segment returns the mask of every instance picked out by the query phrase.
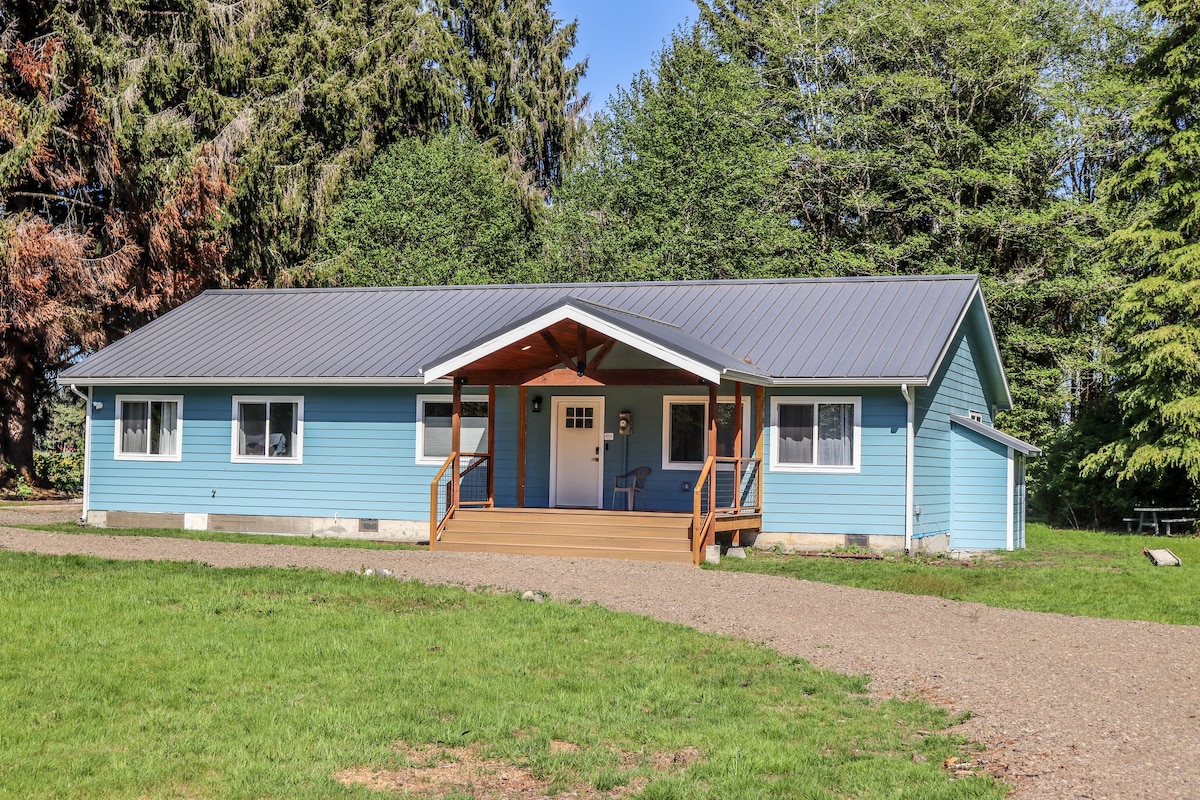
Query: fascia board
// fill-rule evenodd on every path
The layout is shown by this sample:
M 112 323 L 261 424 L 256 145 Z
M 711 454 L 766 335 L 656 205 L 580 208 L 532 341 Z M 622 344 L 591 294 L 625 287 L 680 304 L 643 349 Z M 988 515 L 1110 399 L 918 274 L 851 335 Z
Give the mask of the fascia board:
M 566 320 L 573 321 L 714 383 L 720 383 L 721 371 L 592 314 L 573 305 L 566 304 L 502 333 L 460 354 L 422 369 L 426 383 L 440 379 L 479 359 L 555 324 Z
M 982 295 L 982 287 L 977 278 L 973 291 L 964 306 L 933 367 L 928 380 L 932 380 L 939 372 L 952 344 L 966 320 L 976 300 L 978 299 L 984 316 L 990 341 L 993 358 L 1000 374 L 1001 384 L 1006 409 L 1013 408 L 1013 402 L 1006 374 L 1001 357 L 995 332 Z
M 807 386 L 820 387 L 836 386 L 853 387 L 899 387 L 905 384 L 912 386 L 929 386 L 929 379 L 923 376 L 913 376 L 911 377 L 844 377 L 822 378 L 773 378 L 770 385 L 778 387 L 803 387 Z
M 371 378 L 367 377 L 317 377 L 309 376 L 235 377 L 213 376 L 166 377 L 162 376 L 148 377 L 143 376 L 78 378 L 59 375 L 56 379 L 60 386 L 76 385 L 81 386 L 298 386 L 422 386 L 432 382 L 418 377 Z

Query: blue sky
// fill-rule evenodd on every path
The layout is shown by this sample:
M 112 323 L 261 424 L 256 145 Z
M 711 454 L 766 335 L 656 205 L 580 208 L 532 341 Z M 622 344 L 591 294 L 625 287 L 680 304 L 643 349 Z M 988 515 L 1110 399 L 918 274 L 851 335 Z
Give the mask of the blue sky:
M 662 49 L 664 40 L 685 20 L 697 18 L 697 10 L 693 0 L 552 0 L 551 7 L 555 16 L 566 21 L 578 19 L 579 25 L 576 45 L 570 63 L 589 57 L 589 69 L 579 89 L 592 95 L 590 107 L 592 111 L 602 110 L 610 94 L 619 86 L 627 86 L 639 70 L 649 67 L 653 54 Z

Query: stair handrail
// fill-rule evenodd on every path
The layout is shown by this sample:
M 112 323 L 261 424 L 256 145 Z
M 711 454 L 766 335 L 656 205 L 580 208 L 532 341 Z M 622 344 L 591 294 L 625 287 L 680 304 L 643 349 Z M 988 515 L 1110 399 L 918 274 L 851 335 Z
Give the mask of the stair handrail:
M 715 536 L 716 510 L 716 455 L 709 455 L 706 460 L 695 485 L 693 492 L 692 544 L 694 565 L 698 566 L 702 559 L 701 552 L 705 544 Z M 704 507 L 703 498 L 707 487 L 707 508 Z
M 457 500 L 459 480 L 458 472 L 459 452 L 453 451 L 448 456 L 446 460 L 435 476 L 431 484 L 430 509 L 430 530 L 429 547 L 432 551 L 435 547 L 435 542 L 439 540 L 447 522 L 453 517 L 454 512 L 457 508 Z M 446 513 L 439 517 L 439 486 L 447 471 L 453 467 L 453 473 L 447 487 Z

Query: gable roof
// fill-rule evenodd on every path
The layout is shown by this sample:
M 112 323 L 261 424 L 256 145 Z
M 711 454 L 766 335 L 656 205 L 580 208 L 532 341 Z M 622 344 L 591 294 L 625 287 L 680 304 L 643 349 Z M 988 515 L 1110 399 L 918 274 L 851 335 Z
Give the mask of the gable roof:
M 396 384 L 424 382 L 423 368 L 445 365 L 477 344 L 505 336 L 529 321 L 557 310 L 597 320 L 724 375 L 770 384 L 924 385 L 934 376 L 949 343 L 980 292 L 976 275 L 765 280 L 286 290 L 212 290 L 197 297 L 63 372 L 59 382 L 85 384 L 232 384 L 325 383 Z M 1002 375 L 993 335 L 989 351 Z
M 756 367 L 731 355 L 685 331 L 681 327 L 578 299 L 571 298 L 518 321 L 500 326 L 467 345 L 443 356 L 437 362 L 420 368 L 426 382 L 440 379 L 481 357 L 562 321 L 573 321 L 713 382 L 720 382 L 723 376 L 754 383 L 770 384 L 770 378 Z

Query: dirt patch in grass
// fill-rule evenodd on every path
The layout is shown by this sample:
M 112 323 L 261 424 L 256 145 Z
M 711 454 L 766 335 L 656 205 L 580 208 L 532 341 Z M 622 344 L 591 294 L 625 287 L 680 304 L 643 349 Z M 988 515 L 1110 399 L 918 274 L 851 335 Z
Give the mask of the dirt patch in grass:
M 497 759 L 482 757 L 479 744 L 459 747 L 432 745 L 412 746 L 402 742 L 395 746 L 413 765 L 399 770 L 384 770 L 363 766 L 350 767 L 334 774 L 335 779 L 345 785 L 362 785 L 372 790 L 425 800 L 437 800 L 455 795 L 463 795 L 480 800 L 539 800 L 551 796 L 581 800 L 613 800 L 641 791 L 650 780 L 644 775 L 631 775 L 633 771 L 646 766 L 661 774 L 681 771 L 700 758 L 700 751 L 693 746 L 672 752 L 644 754 L 621 750 L 622 768 L 621 785 L 614 786 L 610 776 L 603 788 L 580 781 L 565 786 L 563 782 L 540 779 L 528 769 Z M 554 740 L 550 746 L 550 753 L 570 753 L 580 750 L 576 743 Z

